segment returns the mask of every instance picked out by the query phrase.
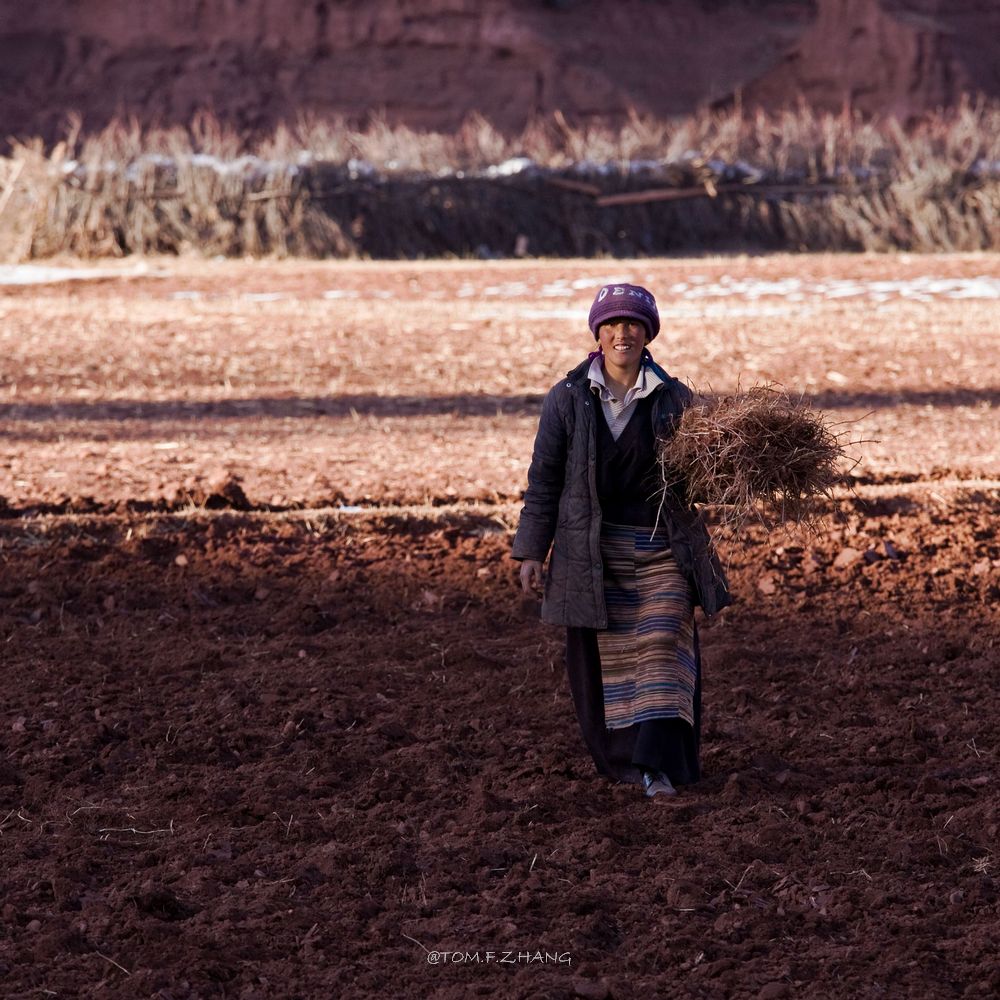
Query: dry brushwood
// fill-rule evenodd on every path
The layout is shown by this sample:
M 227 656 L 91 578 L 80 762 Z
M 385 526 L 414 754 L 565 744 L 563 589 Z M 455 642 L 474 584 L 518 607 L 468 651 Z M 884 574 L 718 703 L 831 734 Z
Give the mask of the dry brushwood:
M 748 522 L 757 522 L 767 530 L 791 524 L 813 528 L 825 512 L 834 486 L 843 481 L 844 433 L 834 430 L 817 411 L 775 385 L 760 385 L 731 395 L 706 399 L 685 409 L 672 437 L 659 443 L 659 460 L 665 494 L 682 495 L 687 501 L 717 508 L 717 523 L 725 533 L 737 537 Z

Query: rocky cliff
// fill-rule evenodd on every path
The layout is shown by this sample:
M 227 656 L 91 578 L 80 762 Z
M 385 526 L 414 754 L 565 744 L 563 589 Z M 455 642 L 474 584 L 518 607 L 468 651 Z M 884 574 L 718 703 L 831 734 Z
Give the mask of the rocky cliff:
M 957 101 L 964 90 L 1000 96 L 1000 3 L 994 0 L 521 0 L 162 0 L 146 5 L 123 0 L 0 0 L 0 135 L 52 134 L 68 110 L 79 110 L 88 126 L 99 126 L 120 111 L 160 123 L 188 122 L 196 108 L 211 108 L 223 119 L 246 129 L 265 128 L 305 111 L 363 119 L 375 111 L 420 128 L 451 129 L 470 111 L 479 111 L 505 129 L 516 130 L 534 115 L 562 110 L 571 121 L 621 119 L 631 108 L 665 117 L 735 100 L 773 107 L 804 99 L 821 108 L 838 108 L 846 101 L 867 112 L 888 110 L 904 116 Z
M 847 103 L 866 112 L 892 113 L 902 118 L 927 110 L 954 105 L 964 93 L 1000 96 L 1000 1 L 985 0 L 819 0 L 813 20 L 776 62 L 760 75 L 748 80 L 743 89 L 745 102 L 771 107 L 787 102 L 791 95 L 800 95 L 813 106 L 830 108 Z

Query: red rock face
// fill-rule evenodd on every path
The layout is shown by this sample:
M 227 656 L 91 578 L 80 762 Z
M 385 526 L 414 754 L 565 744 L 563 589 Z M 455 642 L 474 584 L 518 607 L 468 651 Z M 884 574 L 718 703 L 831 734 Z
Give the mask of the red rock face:
M 848 105 L 867 113 L 891 113 L 903 118 L 922 111 L 956 104 L 963 93 L 997 95 L 1000 89 L 1000 5 L 992 0 L 909 0 L 820 0 L 816 18 L 777 63 L 743 89 L 746 102 L 770 107 L 786 101 L 791 94 L 800 94 L 811 105 L 827 108 Z
M 507 130 L 518 130 L 533 116 L 561 109 L 571 121 L 623 119 L 630 108 L 660 116 L 687 114 L 702 106 L 724 104 L 740 93 L 744 102 L 776 107 L 803 98 L 821 108 L 839 108 L 846 99 L 866 112 L 886 110 L 905 115 L 956 102 L 964 90 L 1000 95 L 1000 6 L 993 0 L 672 0 L 652 5 L 644 0 L 304 0 L 167 0 L 147 5 L 118 0 L 38 0 L 30 5 L 0 0 L 0 134 L 53 134 L 68 111 L 79 110 L 88 126 L 99 126 L 120 111 L 149 122 L 186 123 L 203 106 L 243 129 L 266 128 L 306 111 L 363 121 L 374 113 L 421 128 L 449 130 L 475 109 Z

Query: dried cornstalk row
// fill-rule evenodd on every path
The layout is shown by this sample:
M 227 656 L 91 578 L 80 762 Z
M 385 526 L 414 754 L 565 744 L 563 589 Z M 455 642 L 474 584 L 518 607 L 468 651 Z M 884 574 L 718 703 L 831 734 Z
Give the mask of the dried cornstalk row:
M 510 255 L 518 245 L 533 254 L 654 253 L 737 244 L 816 250 L 979 250 L 1000 248 L 1000 105 L 965 105 L 906 131 L 893 120 L 866 122 L 852 115 L 818 115 L 805 108 L 776 115 L 703 114 L 675 124 L 632 117 L 618 132 L 597 127 L 572 128 L 561 115 L 533 124 L 519 137 L 507 138 L 475 116 L 454 135 L 423 134 L 377 121 L 361 133 L 340 123 L 299 122 L 251 145 L 209 117 L 200 115 L 187 130 L 147 130 L 121 122 L 84 139 L 74 125 L 65 140 L 47 151 L 39 140 L 14 144 L 11 156 L 0 159 L 0 255 L 17 260 L 65 252 L 87 257 L 192 250 L 206 255 L 401 256 L 452 254 Z
M 25 165 L 21 173 L 26 190 L 10 199 L 16 203 L 22 226 L 18 241 L 22 257 L 44 257 L 63 252 L 85 257 L 118 256 L 130 253 L 177 253 L 192 249 L 208 256 L 316 255 L 319 250 L 345 249 L 338 229 L 321 209 L 310 204 L 309 190 L 299 175 L 283 166 L 264 171 L 217 170 L 214 164 L 200 163 L 196 157 L 178 158 L 165 165 L 153 159 L 139 159 L 119 168 L 113 164 L 100 170 L 81 171 L 77 166 L 43 159 L 36 151 L 23 151 L 17 163 Z

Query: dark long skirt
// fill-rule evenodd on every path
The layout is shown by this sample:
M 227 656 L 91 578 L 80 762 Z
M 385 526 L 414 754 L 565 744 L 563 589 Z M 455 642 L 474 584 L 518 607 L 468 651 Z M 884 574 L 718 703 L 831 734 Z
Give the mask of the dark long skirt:
M 607 729 L 605 725 L 603 684 L 596 629 L 570 627 L 567 631 L 566 663 L 569 683 L 583 738 L 599 773 L 617 781 L 639 783 L 642 769 L 664 771 L 675 785 L 690 784 L 700 780 L 701 662 L 697 627 L 693 633 L 697 673 L 694 697 L 694 726 L 679 718 L 660 718 L 644 721 L 625 728 Z

